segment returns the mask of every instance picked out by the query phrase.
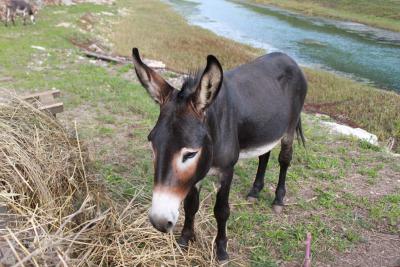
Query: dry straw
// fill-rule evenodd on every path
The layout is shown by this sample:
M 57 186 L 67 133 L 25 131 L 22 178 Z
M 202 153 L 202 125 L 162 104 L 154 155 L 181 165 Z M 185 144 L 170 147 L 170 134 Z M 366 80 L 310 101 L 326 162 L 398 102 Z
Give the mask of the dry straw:
M 95 178 L 85 150 L 81 148 L 76 129 L 69 135 L 58 121 L 21 100 L 14 99 L 6 104 L 0 104 L 0 212 L 4 211 L 0 216 L 0 266 L 189 266 L 212 266 L 216 264 L 213 256 L 212 237 L 202 229 L 211 229 L 210 216 L 201 212 L 197 218 L 197 242 L 187 251 L 182 251 L 176 243 L 173 235 L 164 235 L 157 232 L 149 225 L 147 217 L 147 206 L 143 204 L 144 195 L 139 191 L 128 203 L 111 198 L 107 187 Z

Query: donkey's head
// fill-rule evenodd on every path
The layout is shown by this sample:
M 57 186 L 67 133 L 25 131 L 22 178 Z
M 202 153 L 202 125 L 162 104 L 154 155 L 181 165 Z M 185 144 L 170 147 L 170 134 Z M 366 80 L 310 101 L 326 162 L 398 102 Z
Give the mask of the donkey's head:
M 154 227 L 163 232 L 171 231 L 177 222 L 180 204 L 191 188 L 205 176 L 210 168 L 212 157 L 212 144 L 205 121 L 205 114 L 217 95 L 222 83 L 223 74 L 221 66 L 216 58 L 211 55 L 207 57 L 207 64 L 204 70 L 195 77 L 191 77 L 186 80 L 180 90 L 175 89 L 153 70 L 143 63 L 135 47 L 132 52 L 135 70 L 140 82 L 150 95 L 160 106 L 160 112 L 158 120 L 148 137 L 153 152 L 154 170 L 154 183 L 152 205 L 149 215 L 150 220 Z

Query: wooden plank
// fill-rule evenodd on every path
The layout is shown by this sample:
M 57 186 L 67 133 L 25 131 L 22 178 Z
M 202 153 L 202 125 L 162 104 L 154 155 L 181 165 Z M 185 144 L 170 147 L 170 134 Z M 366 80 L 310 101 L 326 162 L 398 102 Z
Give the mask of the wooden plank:
M 61 102 L 56 102 L 55 98 L 56 98 L 60 97 L 60 93 L 61 94 L 59 90 L 50 90 L 52 91 L 47 91 L 35 93 L 23 96 L 22 98 L 26 101 L 30 102 L 40 110 L 44 111 L 45 110 L 49 111 L 51 113 L 55 116 L 58 112 L 59 113 L 63 112 L 63 103 Z
M 52 94 L 43 94 L 45 95 L 40 95 L 39 98 L 39 102 L 43 105 L 45 105 L 55 103 L 55 99 Z
M 98 53 L 92 52 L 85 49 L 81 49 L 81 50 L 87 57 L 102 60 L 109 62 L 112 62 L 120 64 L 130 64 L 131 62 L 128 58 L 122 57 L 115 57 Z M 157 66 L 151 66 L 151 64 L 146 63 L 146 59 L 142 58 L 143 62 L 153 68 L 167 70 L 179 74 L 183 75 L 187 75 L 187 73 L 165 66 L 161 67 Z
M 11 77 L 6 76 L 8 77 L 2 77 L 0 78 L 0 82 L 6 82 L 13 81 L 13 78 Z
M 42 105 L 37 108 L 40 110 L 46 110 L 53 114 L 54 115 L 58 113 L 64 112 L 63 111 L 63 103 L 61 102 L 57 102 L 59 103 L 55 103 L 44 105 Z
M 102 60 L 109 62 L 113 62 L 123 64 L 129 63 L 129 61 L 124 58 L 119 57 L 115 57 L 106 55 L 93 52 L 86 50 L 82 50 L 83 53 L 88 57 L 89 57 Z
M 22 99 L 26 101 L 40 100 L 41 97 L 45 97 L 49 95 L 53 97 L 53 98 L 57 98 L 60 97 L 61 94 L 59 90 L 54 90 L 50 91 L 46 91 L 37 93 L 30 94 L 25 96 L 22 96 Z

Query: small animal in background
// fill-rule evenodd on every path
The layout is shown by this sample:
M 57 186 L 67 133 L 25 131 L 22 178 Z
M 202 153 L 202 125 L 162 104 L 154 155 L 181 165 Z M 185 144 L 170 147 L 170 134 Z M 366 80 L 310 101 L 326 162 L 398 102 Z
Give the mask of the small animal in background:
M 10 0 L 6 5 L 6 22 L 5 24 L 7 27 L 10 20 L 14 23 L 12 24 L 15 25 L 15 16 L 17 15 L 22 16 L 23 20 L 23 24 L 26 25 L 26 22 L 28 15 L 33 25 L 35 22 L 35 16 L 37 12 L 37 8 L 34 6 L 28 3 L 23 0 Z
M 4 21 L 5 23 L 6 19 L 6 3 L 0 0 L 0 21 Z
M 4 6 L 0 6 L 0 21 L 1 21 L 5 20 L 5 11 L 3 7 Z

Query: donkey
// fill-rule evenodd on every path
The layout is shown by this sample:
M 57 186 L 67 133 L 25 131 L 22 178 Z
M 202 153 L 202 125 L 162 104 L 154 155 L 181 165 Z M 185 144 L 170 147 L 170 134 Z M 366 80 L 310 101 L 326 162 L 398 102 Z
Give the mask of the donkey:
M 29 16 L 32 24 L 35 24 L 35 16 L 37 12 L 37 8 L 34 6 L 28 3 L 23 0 L 10 0 L 6 5 L 6 22 L 5 24 L 7 27 L 10 20 L 14 23 L 12 24 L 15 25 L 15 16 L 18 15 L 22 16 L 23 20 L 23 24 L 26 25 L 26 21 L 28 16 Z
M 149 214 L 150 223 L 161 232 L 171 232 L 178 219 L 180 203 L 184 201 L 185 221 L 178 243 L 184 248 L 195 239 L 194 226 L 195 215 L 199 208 L 199 183 L 211 169 L 218 172 L 220 180 L 214 211 L 217 223 L 216 252 L 219 261 L 228 260 L 227 246 L 226 225 L 230 212 L 228 198 L 235 165 L 240 158 L 259 157 L 258 170 L 252 187 L 248 194 L 249 201 L 257 199 L 264 185 L 264 177 L 271 150 L 281 142 L 281 150 L 279 155 L 280 173 L 272 208 L 277 212 L 281 212 L 284 204 L 286 174 L 292 158 L 292 146 L 296 132 L 304 142 L 300 116 L 307 90 L 307 83 L 299 66 L 287 55 L 280 53 L 271 53 L 224 73 L 220 64 L 216 57 L 209 55 L 205 69 L 186 78 L 180 90 L 175 89 L 158 74 L 141 60 L 138 49 L 133 47 L 132 53 L 135 70 L 140 82 L 150 95 L 160 106 L 160 114 L 155 126 L 147 137 L 152 147 L 155 173 L 152 204 Z

